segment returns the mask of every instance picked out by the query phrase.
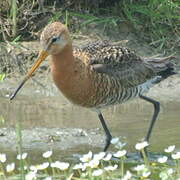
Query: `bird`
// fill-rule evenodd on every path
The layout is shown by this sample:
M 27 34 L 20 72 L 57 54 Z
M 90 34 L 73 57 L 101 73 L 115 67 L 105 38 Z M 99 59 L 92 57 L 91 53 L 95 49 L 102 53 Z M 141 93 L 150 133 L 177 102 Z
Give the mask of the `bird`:
M 105 145 L 103 150 L 107 151 L 112 140 L 112 136 L 101 111 L 102 109 L 113 105 L 125 103 L 127 101 L 134 98 L 139 98 L 153 104 L 154 110 L 144 141 L 150 142 L 149 141 L 152 131 L 160 110 L 160 103 L 153 99 L 144 95 L 151 87 L 172 75 L 175 74 L 175 67 L 171 60 L 174 56 L 162 57 L 143 57 L 136 55 L 136 53 L 126 47 L 114 44 L 106 40 L 99 40 L 88 44 L 78 48 L 72 46 L 72 42 L 69 31 L 66 25 L 65 25 L 60 22 L 54 22 L 47 25 L 42 32 L 40 38 L 40 43 L 42 48 L 37 59 L 20 84 L 11 95 L 10 100 L 14 99 L 19 90 L 23 87 L 24 83 L 29 79 L 41 63 L 45 60 L 47 56 L 51 56 L 50 67 L 53 80 L 57 87 L 68 100 L 74 104 L 90 109 L 96 112 L 104 130 L 105 134 Z

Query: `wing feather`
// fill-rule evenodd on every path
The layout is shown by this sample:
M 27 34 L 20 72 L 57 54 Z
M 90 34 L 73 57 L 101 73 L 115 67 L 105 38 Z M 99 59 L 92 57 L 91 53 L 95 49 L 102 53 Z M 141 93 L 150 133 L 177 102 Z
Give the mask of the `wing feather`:
M 89 63 L 90 65 L 92 70 L 97 72 L 109 75 L 121 82 L 124 86 L 128 87 L 137 86 L 141 84 L 154 77 L 155 75 L 154 71 L 151 68 L 147 67 L 143 60 L 133 52 L 128 49 L 129 48 L 122 47 L 115 45 L 115 46 L 110 44 L 106 41 L 104 42 L 97 42 L 93 44 L 91 44 L 91 46 L 84 47 L 83 50 L 84 51 L 88 53 L 90 57 L 89 59 Z
M 111 44 L 107 41 L 98 41 L 85 46 L 78 50 L 84 53 L 88 56 L 88 63 L 90 66 L 92 71 L 99 73 L 105 74 L 119 81 L 123 84 L 124 87 L 134 87 L 142 84 L 149 80 L 150 80 L 162 74 L 161 72 L 166 72 L 169 67 L 170 63 L 169 61 L 172 57 L 157 58 L 151 57 L 153 58 L 142 58 L 138 56 L 132 51 L 127 48 L 116 45 Z

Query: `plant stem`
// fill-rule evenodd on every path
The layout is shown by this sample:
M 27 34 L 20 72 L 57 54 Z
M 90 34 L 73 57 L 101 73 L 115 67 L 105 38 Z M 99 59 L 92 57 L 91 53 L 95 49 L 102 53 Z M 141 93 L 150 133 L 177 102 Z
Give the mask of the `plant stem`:
M 52 167 L 52 176 L 55 177 L 56 172 L 54 167 Z M 52 162 L 53 162 L 50 156 L 48 159 L 50 165 L 51 167 Z
M 65 24 L 68 28 L 68 18 L 69 14 L 67 10 L 65 12 Z
M 121 160 L 121 175 L 123 178 L 124 174 L 124 157 L 122 157 Z
M 17 0 L 11 0 L 11 11 L 12 21 L 13 25 L 12 32 L 13 37 L 15 37 L 17 33 Z
M 149 167 L 149 163 L 145 152 L 143 148 L 141 151 L 144 161 L 145 165 L 148 167 Z
M 6 180 L 6 177 L 4 169 L 2 163 L 0 163 L 0 170 L 1 170 L 3 174 L 2 177 L 3 175 L 3 180 Z M 1 177 L 1 176 L 0 175 L 0 177 Z
M 22 155 L 22 136 L 21 127 L 21 123 L 19 119 L 18 118 L 18 122 L 16 124 L 16 138 L 18 149 L 18 154 Z M 24 167 L 24 163 L 22 159 L 20 159 L 19 163 L 20 161 L 20 168 L 21 176 L 21 180 L 25 180 Z

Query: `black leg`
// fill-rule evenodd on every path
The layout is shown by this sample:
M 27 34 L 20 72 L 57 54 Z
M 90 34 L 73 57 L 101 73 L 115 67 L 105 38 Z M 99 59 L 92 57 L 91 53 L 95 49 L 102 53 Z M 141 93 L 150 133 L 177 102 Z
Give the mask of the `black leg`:
M 102 113 L 100 112 L 99 111 L 98 116 L 100 120 L 102 125 L 105 132 L 106 138 L 106 143 L 104 149 L 104 151 L 108 151 L 107 150 L 110 144 L 112 137 L 108 128 L 103 117 Z
M 160 103 L 152 99 L 142 95 L 139 95 L 140 98 L 145 100 L 146 101 L 147 101 L 153 104 L 154 106 L 154 111 L 151 122 L 150 123 L 147 133 L 145 137 L 145 141 L 147 141 L 148 142 L 150 138 L 153 127 L 155 123 L 160 110 Z

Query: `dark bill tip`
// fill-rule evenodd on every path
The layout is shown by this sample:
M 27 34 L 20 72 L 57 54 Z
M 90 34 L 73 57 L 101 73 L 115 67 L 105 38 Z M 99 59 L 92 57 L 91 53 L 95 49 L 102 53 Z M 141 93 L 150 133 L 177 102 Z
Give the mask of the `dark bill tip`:
M 14 99 L 16 95 L 22 87 L 26 81 L 28 79 L 25 78 L 17 88 L 10 97 L 10 100 L 13 100 Z

